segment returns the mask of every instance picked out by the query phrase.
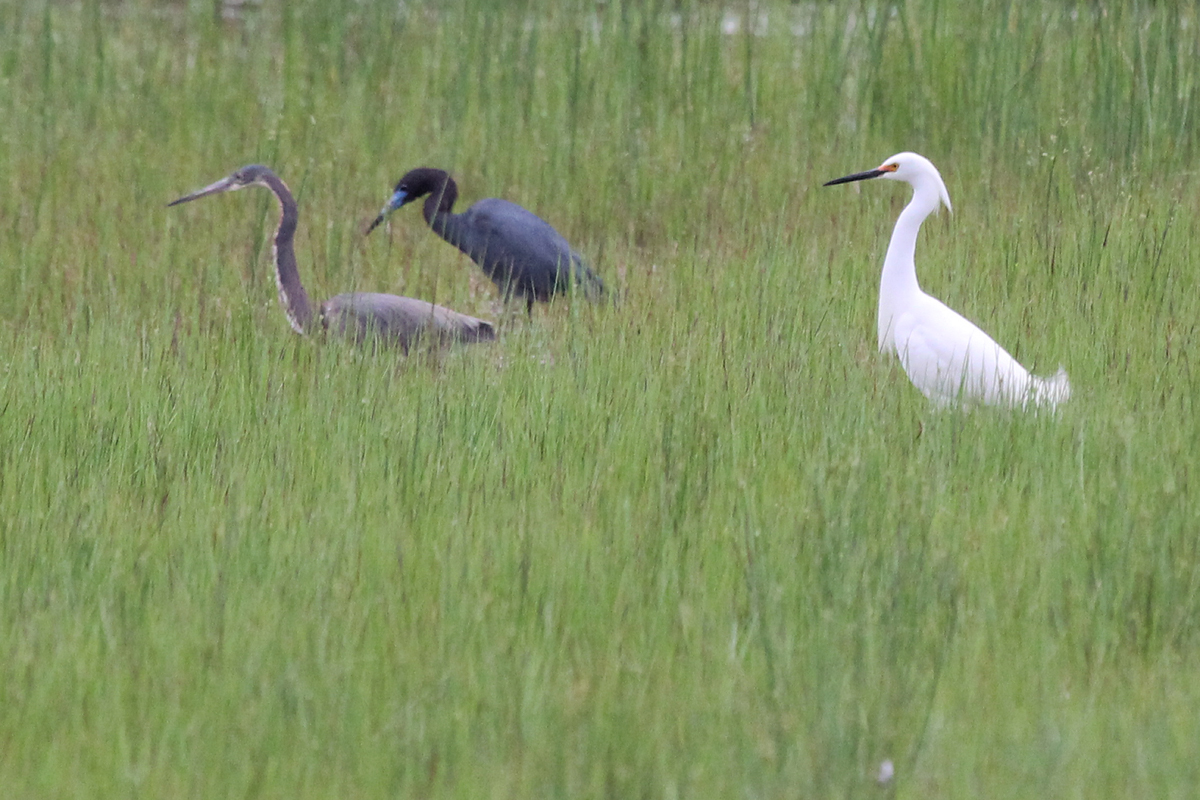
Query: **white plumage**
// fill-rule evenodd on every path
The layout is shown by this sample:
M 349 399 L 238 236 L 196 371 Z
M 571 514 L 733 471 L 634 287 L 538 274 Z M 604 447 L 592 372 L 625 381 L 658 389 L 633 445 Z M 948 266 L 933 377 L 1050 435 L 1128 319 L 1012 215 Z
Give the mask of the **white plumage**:
M 1035 407 L 1053 408 L 1068 399 L 1072 391 L 1065 370 L 1061 367 L 1054 376 L 1045 378 L 1032 375 L 978 326 L 920 288 L 916 275 L 914 258 L 916 239 L 922 222 L 942 204 L 951 209 L 947 189 L 936 167 L 923 156 L 906 152 L 887 159 L 879 168 L 830 181 L 825 186 L 878 177 L 907 182 L 913 187 L 913 197 L 898 218 L 886 255 L 881 278 L 878 317 L 878 345 L 882 353 L 895 352 L 911 382 L 937 406 L 980 404 L 1020 408 Z

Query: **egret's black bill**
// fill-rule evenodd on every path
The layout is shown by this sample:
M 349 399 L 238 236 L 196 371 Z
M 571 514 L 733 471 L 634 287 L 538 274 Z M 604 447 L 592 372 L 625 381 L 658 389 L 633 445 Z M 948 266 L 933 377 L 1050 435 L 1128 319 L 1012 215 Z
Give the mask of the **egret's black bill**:
M 829 181 L 822 185 L 826 187 L 841 184 L 869 179 L 878 177 L 882 175 L 887 174 L 888 170 L 878 168 L 871 170 L 853 174 Z

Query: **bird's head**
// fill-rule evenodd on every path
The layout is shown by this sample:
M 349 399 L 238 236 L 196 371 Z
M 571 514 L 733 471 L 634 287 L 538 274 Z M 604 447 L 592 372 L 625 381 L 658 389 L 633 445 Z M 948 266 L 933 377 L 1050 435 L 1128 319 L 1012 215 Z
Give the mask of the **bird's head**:
M 203 188 L 175 200 L 167 205 L 173 206 L 211 195 L 240 189 L 253 185 L 266 185 L 266 179 L 274 173 L 268 168 L 261 165 L 248 165 L 240 168 L 230 175 Z
M 829 186 L 875 178 L 903 181 L 911 185 L 916 193 L 934 191 L 938 200 L 948 209 L 953 211 L 945 184 L 934 164 L 921 155 L 910 152 L 901 152 L 887 159 L 875 169 L 853 174 L 827 182 L 823 186 Z
M 423 167 L 411 170 L 398 181 L 391 196 L 379 214 L 365 231 L 369 233 L 386 219 L 390 213 L 419 198 L 435 192 L 439 198 L 439 207 L 445 210 L 449 210 L 457 196 L 457 188 L 447 172 L 440 169 Z

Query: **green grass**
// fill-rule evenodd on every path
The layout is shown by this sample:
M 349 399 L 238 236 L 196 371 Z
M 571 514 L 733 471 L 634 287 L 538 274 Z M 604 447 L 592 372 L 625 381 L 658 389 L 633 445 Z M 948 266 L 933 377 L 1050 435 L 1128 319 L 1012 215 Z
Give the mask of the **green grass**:
M 16 3 L 0 5 L 0 780 L 4 797 L 956 797 L 1189 798 L 1200 779 L 1200 547 L 1197 295 L 1200 17 L 1187 4 L 949 3 L 753 5 L 766 25 L 721 32 L 747 5 L 463 3 L 299 2 L 222 17 L 217 3 Z M 1056 417 L 992 411 L 936 413 L 873 343 L 879 266 L 906 189 L 889 184 L 821 189 L 820 184 L 911 148 L 941 167 L 957 212 L 928 221 L 916 253 L 923 286 L 975 320 L 1039 374 L 1067 366 L 1076 394 Z M 426 164 L 453 170 L 464 202 L 503 195 L 550 219 L 624 295 L 617 309 L 566 306 L 502 316 L 491 285 L 408 208 L 366 240 L 360 233 L 405 169 Z M 352 290 L 408 293 L 502 322 L 497 345 L 409 357 L 296 338 L 279 312 L 269 260 L 275 201 L 258 189 L 167 210 L 165 202 L 252 162 L 269 163 L 300 198 L 300 271 L 314 299 Z M 895 761 L 896 780 L 875 786 L 881 760 Z

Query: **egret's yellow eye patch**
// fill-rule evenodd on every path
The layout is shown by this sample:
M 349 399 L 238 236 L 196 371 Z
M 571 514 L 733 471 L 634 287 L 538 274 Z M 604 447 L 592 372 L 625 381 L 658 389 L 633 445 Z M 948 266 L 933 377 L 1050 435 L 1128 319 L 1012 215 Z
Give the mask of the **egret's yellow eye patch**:
M 885 172 L 895 172 L 898 168 L 898 164 L 894 163 L 890 164 L 886 164 L 880 167 L 880 171 Z

